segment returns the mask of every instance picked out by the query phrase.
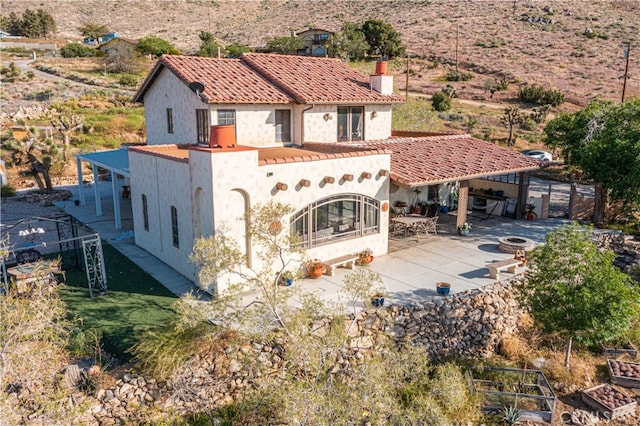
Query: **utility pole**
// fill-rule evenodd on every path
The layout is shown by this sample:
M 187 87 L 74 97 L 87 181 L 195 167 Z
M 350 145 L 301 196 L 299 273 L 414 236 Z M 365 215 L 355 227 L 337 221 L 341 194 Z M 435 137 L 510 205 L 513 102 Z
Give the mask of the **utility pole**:
M 626 86 L 628 73 L 629 61 L 630 54 L 631 48 L 631 41 L 621 43 L 624 48 L 626 44 L 626 49 L 624 52 L 624 56 L 626 60 L 626 61 L 623 84 L 622 95 L 621 102 L 624 103 L 625 99 Z
M 409 54 L 407 54 L 406 68 L 405 85 L 405 99 L 408 103 L 409 97 Z
M 458 54 L 459 34 L 459 25 L 457 22 L 456 29 L 456 35 L 455 54 L 455 70 L 457 74 L 458 72 Z

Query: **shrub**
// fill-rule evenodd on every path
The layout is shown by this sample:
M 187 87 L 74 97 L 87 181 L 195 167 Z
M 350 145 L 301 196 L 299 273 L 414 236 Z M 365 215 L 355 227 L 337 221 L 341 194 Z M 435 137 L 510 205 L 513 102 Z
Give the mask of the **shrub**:
M 461 81 L 467 81 L 471 80 L 473 76 L 472 75 L 471 73 L 460 72 L 455 70 L 450 70 L 445 76 L 445 80 L 448 81 L 452 82 Z
M 130 74 L 123 74 L 119 79 L 119 83 L 121 86 L 128 87 L 132 87 L 136 86 L 138 82 L 138 78 L 134 75 Z
M 439 111 L 446 111 L 450 109 L 451 105 L 451 101 L 449 97 L 441 91 L 437 91 L 439 92 L 434 93 L 432 97 L 432 106 L 434 110 Z
M 534 84 L 532 85 L 526 85 L 520 89 L 518 95 L 519 99 L 525 102 L 541 105 L 550 105 L 556 107 L 565 102 L 564 95 L 559 90 L 553 89 L 546 89 L 542 86 Z
M 86 57 L 91 57 L 95 56 L 95 49 L 90 48 L 86 47 L 79 43 L 70 43 L 60 49 L 61 54 L 63 58 Z
M 11 197 L 15 196 L 16 193 L 14 188 L 12 186 L 8 185 L 2 185 L 1 188 L 1 197 L 3 198 L 7 197 Z

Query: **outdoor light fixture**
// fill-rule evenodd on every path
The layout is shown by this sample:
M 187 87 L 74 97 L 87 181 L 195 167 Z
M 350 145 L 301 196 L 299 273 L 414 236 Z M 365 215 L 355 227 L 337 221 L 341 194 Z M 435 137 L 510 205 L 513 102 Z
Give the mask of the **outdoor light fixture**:
M 373 119 L 377 117 L 377 111 L 372 111 L 370 115 L 371 119 Z
M 333 118 L 331 114 L 327 113 L 325 113 L 323 117 L 324 120 L 327 121 L 331 120 Z

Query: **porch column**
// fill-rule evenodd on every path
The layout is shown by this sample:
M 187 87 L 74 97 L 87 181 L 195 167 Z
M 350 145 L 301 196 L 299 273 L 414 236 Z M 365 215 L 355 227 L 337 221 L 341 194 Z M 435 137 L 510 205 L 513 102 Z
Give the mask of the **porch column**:
M 529 190 L 529 174 L 526 172 L 520 172 L 519 174 L 518 197 L 515 214 L 515 219 L 521 219 L 524 213 L 525 207 L 527 201 Z
M 469 186 L 469 180 L 465 180 L 460 182 L 459 186 L 458 199 L 458 212 L 456 218 L 456 229 L 463 225 L 467 221 L 467 217 Z
M 85 206 L 85 199 L 83 183 L 82 174 L 82 162 L 80 158 L 76 158 L 77 167 L 78 185 L 78 194 L 79 200 L 81 205 Z
M 111 186 L 113 201 L 114 210 L 115 228 L 117 229 L 121 229 L 121 219 L 120 204 L 119 200 L 120 200 L 119 194 L 118 187 L 117 175 L 114 170 L 111 170 Z
M 98 166 L 93 162 L 92 167 L 94 182 L 94 194 L 95 200 L 96 216 L 100 217 L 102 215 L 101 200 L 99 186 L 99 179 Z

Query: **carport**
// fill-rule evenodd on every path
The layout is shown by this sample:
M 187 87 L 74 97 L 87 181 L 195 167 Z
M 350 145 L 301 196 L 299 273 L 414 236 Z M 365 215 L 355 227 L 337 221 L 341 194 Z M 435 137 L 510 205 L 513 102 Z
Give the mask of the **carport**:
M 121 149 L 76 155 L 78 182 L 78 193 L 80 205 L 86 205 L 85 192 L 85 185 L 82 178 L 82 162 L 85 161 L 91 164 L 94 184 L 93 189 L 95 197 L 95 214 L 98 218 L 103 215 L 101 198 L 98 184 L 100 180 L 99 167 L 108 171 L 111 183 L 111 194 L 113 199 L 114 213 L 114 224 L 116 229 L 122 229 L 122 222 L 119 183 L 128 188 L 128 184 L 130 177 L 128 151 L 126 146 Z

